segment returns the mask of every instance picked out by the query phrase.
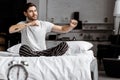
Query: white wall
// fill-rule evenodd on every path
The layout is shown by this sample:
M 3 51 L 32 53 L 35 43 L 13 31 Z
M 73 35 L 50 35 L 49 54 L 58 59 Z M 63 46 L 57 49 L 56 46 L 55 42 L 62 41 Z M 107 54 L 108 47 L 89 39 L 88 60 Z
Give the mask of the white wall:
M 36 3 L 39 7 L 39 19 L 44 20 L 46 20 L 47 17 L 47 20 L 51 20 L 49 19 L 54 18 L 55 23 L 62 23 L 63 19 L 65 19 L 67 17 L 69 20 L 71 16 L 71 14 L 75 11 L 79 11 L 80 13 L 80 21 L 81 19 L 84 23 L 84 21 L 93 22 L 99 23 L 100 22 L 104 22 L 104 18 L 107 17 L 109 22 L 113 22 L 113 14 L 114 4 L 115 0 L 28 0 L 29 1 Z M 46 2 L 48 1 L 48 5 Z
M 39 0 L 39 18 L 42 20 L 46 20 L 47 14 L 47 10 L 46 5 L 47 7 L 46 2 L 46 0 Z
M 108 17 L 109 22 L 112 22 L 113 20 L 113 13 L 114 1 L 116 0 L 48 0 L 48 18 L 54 18 L 56 22 L 60 22 L 63 20 L 60 20 L 66 17 L 70 18 L 71 14 L 75 11 L 79 11 L 80 13 L 80 20 L 85 21 L 87 20 L 89 22 L 104 22 L 104 18 L 107 17 Z

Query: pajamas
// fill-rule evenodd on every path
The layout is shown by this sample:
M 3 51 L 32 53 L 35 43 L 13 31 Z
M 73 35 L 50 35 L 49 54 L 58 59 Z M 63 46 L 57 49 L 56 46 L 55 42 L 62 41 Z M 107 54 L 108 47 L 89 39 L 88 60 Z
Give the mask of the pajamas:
M 20 56 L 30 57 L 28 56 L 32 57 L 39 56 L 59 56 L 65 54 L 65 53 L 68 49 L 68 44 L 65 42 L 60 43 L 58 46 L 52 48 L 46 49 L 48 50 L 38 51 L 32 51 L 29 46 L 25 45 L 23 45 L 20 47 L 20 51 L 19 52 Z

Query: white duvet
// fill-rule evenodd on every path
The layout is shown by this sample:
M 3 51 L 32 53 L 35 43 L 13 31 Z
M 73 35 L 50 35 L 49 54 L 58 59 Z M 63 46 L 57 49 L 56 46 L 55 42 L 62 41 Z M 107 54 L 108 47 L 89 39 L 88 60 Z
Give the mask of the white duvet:
M 3 79 L 3 80 L 7 80 L 6 73 L 7 75 L 7 71 L 9 67 L 8 64 L 13 60 L 17 62 L 24 61 L 25 61 L 30 65 L 25 67 L 29 74 L 28 75 L 28 79 L 26 80 L 91 80 L 90 65 L 91 62 L 94 58 L 93 53 L 90 49 L 90 51 L 86 51 L 85 53 L 78 54 L 75 56 L 68 56 L 48 57 L 40 56 L 42 57 L 0 57 L 0 80 Z

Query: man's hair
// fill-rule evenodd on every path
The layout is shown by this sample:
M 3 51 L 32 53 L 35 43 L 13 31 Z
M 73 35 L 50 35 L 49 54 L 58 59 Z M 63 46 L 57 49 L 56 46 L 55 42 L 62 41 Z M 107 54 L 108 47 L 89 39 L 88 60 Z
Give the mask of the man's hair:
M 34 6 L 36 7 L 36 5 L 30 2 L 26 4 L 25 5 L 23 11 L 26 12 L 27 12 L 28 8 Z

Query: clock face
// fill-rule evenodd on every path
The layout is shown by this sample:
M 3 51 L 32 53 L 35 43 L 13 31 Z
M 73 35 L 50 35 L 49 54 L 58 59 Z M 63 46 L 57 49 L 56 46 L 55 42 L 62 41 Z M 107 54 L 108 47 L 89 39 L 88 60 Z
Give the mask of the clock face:
M 7 78 L 8 76 L 8 80 L 27 80 L 28 74 L 24 66 L 17 64 L 15 65 L 14 65 L 9 68 Z

